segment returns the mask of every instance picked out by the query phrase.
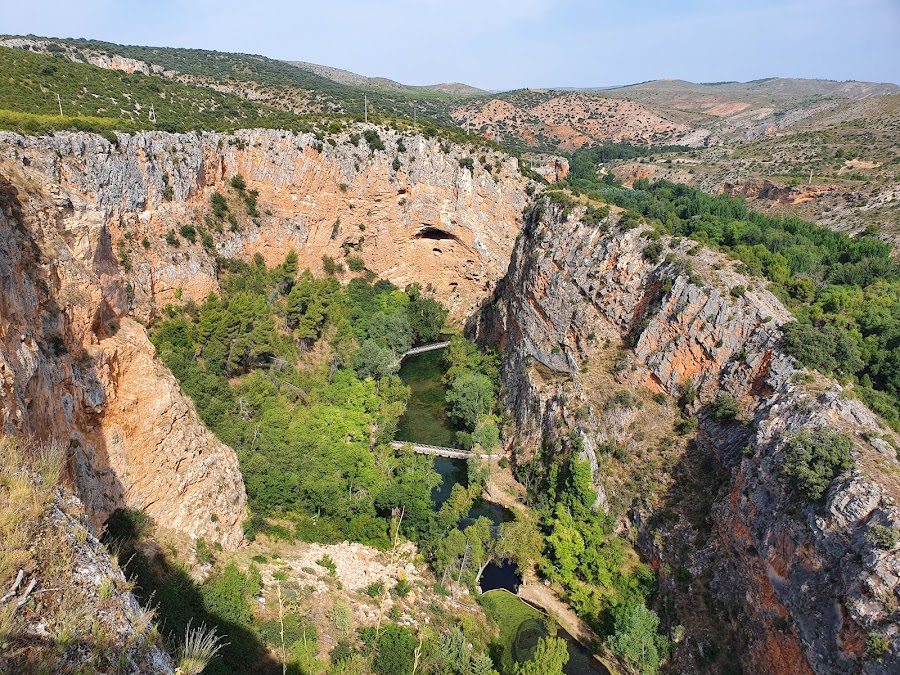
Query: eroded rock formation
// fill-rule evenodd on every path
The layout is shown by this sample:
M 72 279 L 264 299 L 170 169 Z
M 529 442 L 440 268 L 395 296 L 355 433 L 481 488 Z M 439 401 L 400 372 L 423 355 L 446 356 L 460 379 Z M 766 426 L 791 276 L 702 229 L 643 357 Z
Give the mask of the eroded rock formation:
M 0 167 L 0 420 L 2 433 L 54 440 L 68 445 L 71 477 L 95 525 L 101 525 L 116 508 L 144 509 L 160 525 L 234 548 L 241 540 L 246 498 L 235 454 L 207 431 L 170 373 L 160 364 L 142 326 L 129 317 L 124 278 L 120 275 L 104 218 L 84 196 L 44 180 L 44 176 L 24 164 L 4 161 Z
M 467 317 L 504 273 L 527 199 L 516 160 L 497 152 L 476 152 L 446 142 L 379 129 L 384 150 L 375 150 L 360 135 L 368 128 L 362 125 L 339 134 L 332 145 L 311 135 L 269 130 L 238 131 L 235 135 L 146 133 L 119 136 L 117 145 L 92 134 L 63 134 L 35 139 L 0 133 L 0 157 L 29 167 L 83 200 L 86 215 L 107 225 L 113 251 L 126 263 L 133 313 L 142 319 L 151 316 L 155 308 L 177 299 L 201 301 L 217 288 L 214 255 L 251 259 L 258 252 L 269 265 L 279 264 L 290 250 L 298 252 L 301 266 L 321 275 L 323 254 L 341 261 L 350 256 L 361 256 L 367 268 L 401 286 L 414 282 L 431 285 L 457 318 Z M 198 236 L 194 243 L 178 235 L 183 225 L 203 225 L 212 194 L 217 191 L 228 197 L 235 223 L 208 227 L 215 245 L 206 249 Z M 229 182 L 238 173 L 246 180 L 247 190 L 258 190 L 258 215 L 250 217 L 242 199 Z M 178 245 L 165 241 L 170 230 Z
M 890 673 L 900 669 L 900 632 L 897 627 L 900 551 L 876 548 L 864 535 L 875 525 L 900 526 L 898 460 L 888 431 L 870 411 L 834 383 L 823 379 L 807 385 L 793 360 L 781 351 L 779 326 L 792 318 L 761 280 L 742 277 L 727 258 L 666 237 L 652 247 L 640 228 L 623 232 L 613 224 L 587 225 L 548 203 L 532 211 L 514 251 L 508 274 L 477 323 L 478 337 L 504 351 L 507 405 L 517 421 L 522 446 L 565 443 L 573 429 L 582 435 L 585 455 L 593 464 L 601 507 L 614 500 L 617 487 L 598 467 L 598 448 L 609 441 L 634 443 L 653 421 L 637 411 L 620 426 L 623 435 L 610 440 L 607 414 L 596 405 L 585 365 L 606 358 L 603 344 L 623 345 L 609 370 L 617 383 L 678 398 L 688 392 L 687 410 L 700 418 L 697 445 L 712 453 L 723 484 L 712 505 L 710 536 L 702 537 L 682 513 L 674 518 L 665 500 L 641 495 L 625 515 L 640 530 L 639 547 L 658 569 L 683 564 L 697 577 L 706 575 L 742 648 L 741 660 L 747 673 Z M 778 478 L 787 439 L 800 428 L 831 426 L 852 436 L 857 467 L 838 478 L 821 504 L 802 500 Z M 745 424 L 716 422 L 704 406 L 723 393 L 740 401 Z M 880 658 L 864 652 L 865 639 L 874 632 L 886 638 L 890 647 Z M 667 509 L 666 532 L 650 532 L 655 511 Z M 670 583 L 662 572 L 662 588 Z

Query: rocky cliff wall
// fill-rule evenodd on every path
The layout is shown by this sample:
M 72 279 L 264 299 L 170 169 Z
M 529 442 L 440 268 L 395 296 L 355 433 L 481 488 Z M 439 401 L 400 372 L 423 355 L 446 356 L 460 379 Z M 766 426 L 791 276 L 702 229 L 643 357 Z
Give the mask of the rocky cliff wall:
M 682 512 L 673 516 L 666 495 L 639 495 L 625 517 L 640 529 L 640 547 L 661 572 L 661 588 L 671 584 L 665 566 L 685 565 L 695 577 L 708 576 L 717 601 L 723 603 L 721 622 L 730 625 L 741 646 L 744 670 L 753 673 L 888 673 L 900 670 L 900 633 L 897 626 L 900 552 L 877 549 L 864 536 L 872 525 L 900 526 L 898 463 L 895 451 L 883 438 L 892 436 L 873 414 L 834 383 L 820 378 L 802 387 L 796 364 L 780 350 L 780 325 L 792 317 L 760 281 L 742 277 L 725 257 L 667 237 L 655 246 L 640 228 L 624 232 L 615 226 L 615 216 L 600 225 L 587 225 L 548 203 L 533 210 L 514 249 L 508 274 L 481 315 L 476 329 L 481 339 L 503 350 L 507 403 L 515 418 L 522 448 L 550 440 L 551 447 L 576 429 L 584 437 L 585 454 L 594 467 L 600 506 L 615 501 L 620 484 L 604 471 L 609 464 L 597 449 L 611 441 L 639 446 L 644 430 L 657 423 L 655 414 L 597 404 L 597 378 L 590 375 L 593 363 L 608 364 L 609 383 L 675 398 L 696 390 L 687 411 L 700 419 L 696 445 L 711 451 L 722 487 L 711 495 L 710 534 L 704 537 Z M 786 439 L 797 429 L 828 425 L 853 436 L 857 467 L 836 480 L 823 504 L 804 503 L 778 479 Z M 722 393 L 740 400 L 744 424 L 716 423 L 703 407 Z M 874 632 L 888 639 L 889 652 L 878 659 L 865 653 L 864 640 Z M 679 651 L 692 643 L 691 635 L 673 655 L 674 669 L 696 667 L 693 658 L 679 666 Z M 652 529 L 667 508 L 665 531 Z M 737 298 L 729 291 L 739 284 L 750 290 Z M 664 622 L 689 623 L 689 616 L 666 617 Z M 692 544 L 674 551 L 676 536 Z
M 70 475 L 95 525 L 101 525 L 115 508 L 144 509 L 159 525 L 234 547 L 241 541 L 246 498 L 235 454 L 207 431 L 170 373 L 160 364 L 142 326 L 129 317 L 125 280 L 119 272 L 106 223 L 94 202 L 60 184 L 47 182 L 46 176 L 23 163 L 0 162 L 0 432 L 52 440 L 68 445 Z
M 119 136 L 117 144 L 93 134 L 66 134 L 37 138 L 0 134 L 0 158 L 17 165 L 24 164 L 83 201 L 86 214 L 107 228 L 114 252 L 125 264 L 133 313 L 142 319 L 152 315 L 154 308 L 178 299 L 201 301 L 217 288 L 214 255 L 250 259 L 258 252 L 269 265 L 279 264 L 291 249 L 300 255 L 300 265 L 322 275 L 322 255 L 330 255 L 340 263 L 350 255 L 362 257 L 367 268 L 401 286 L 415 281 L 432 285 L 457 319 L 468 316 L 505 272 L 526 201 L 526 181 L 518 172 L 516 159 L 491 151 L 474 151 L 436 139 L 404 135 L 389 129 L 377 129 L 385 149 L 374 149 L 361 135 L 373 126 L 356 125 L 322 141 L 313 135 L 269 130 L 238 131 L 234 135 L 146 133 Z M 177 235 L 183 225 L 203 226 L 214 191 L 227 195 L 235 224 L 208 228 L 214 239 L 213 251 Z M 228 182 L 239 173 L 258 194 L 258 216 L 248 217 L 243 201 Z M 179 245 L 165 241 L 171 230 Z

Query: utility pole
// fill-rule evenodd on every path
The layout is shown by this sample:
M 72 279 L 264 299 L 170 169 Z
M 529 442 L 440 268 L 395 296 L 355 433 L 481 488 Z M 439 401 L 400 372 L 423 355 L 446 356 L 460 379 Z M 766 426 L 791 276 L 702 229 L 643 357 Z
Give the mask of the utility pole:
M 61 103 L 61 98 L 59 93 L 57 93 L 57 95 L 59 110 L 60 117 L 63 117 L 63 113 Z

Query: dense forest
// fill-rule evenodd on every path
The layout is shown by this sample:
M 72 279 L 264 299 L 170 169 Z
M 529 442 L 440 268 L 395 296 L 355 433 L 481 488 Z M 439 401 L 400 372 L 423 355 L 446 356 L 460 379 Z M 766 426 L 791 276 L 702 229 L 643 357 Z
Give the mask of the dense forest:
M 538 456 L 527 462 L 520 462 L 515 469 L 516 476 L 528 489 L 528 502 L 533 507 L 544 544 L 536 561 L 542 577 L 562 585 L 567 602 L 606 642 L 607 647 L 636 672 L 652 674 L 657 672 L 670 647 L 668 640 L 658 633 L 659 617 L 648 605 L 657 587 L 656 576 L 651 568 L 640 561 L 631 543 L 615 533 L 615 517 L 593 508 L 596 496 L 589 463 L 578 458 L 583 448 L 583 440 L 577 432 L 565 443 L 544 447 Z M 568 445 L 570 451 L 565 453 L 562 445 Z
M 658 230 L 720 249 L 741 262 L 744 273 L 768 279 L 768 288 L 784 302 L 798 320 L 784 327 L 786 349 L 804 365 L 854 383 L 854 391 L 894 428 L 900 428 L 900 265 L 892 258 L 890 245 L 876 238 L 874 230 L 853 238 L 795 217 L 768 216 L 750 209 L 742 199 L 723 195 L 714 197 L 688 186 L 664 181 L 636 180 L 632 191 L 609 186 L 595 179 L 587 194 L 622 207 L 649 219 Z
M 402 291 L 384 280 L 373 284 L 359 276 L 344 287 L 333 277 L 314 278 L 308 270 L 298 274 L 296 254 L 291 253 L 281 266 L 267 270 L 260 258 L 253 264 L 222 260 L 221 297 L 212 294 L 201 306 L 191 302 L 165 309 L 166 319 L 153 330 L 152 338 L 162 358 L 194 400 L 201 418 L 222 440 L 237 451 L 255 517 L 247 527 L 251 536 L 266 514 L 290 515 L 306 539 L 325 541 L 348 539 L 384 546 L 388 541 L 388 525 L 393 510 L 405 505 L 404 531 L 414 539 L 426 528 L 432 509 L 430 492 L 438 479 L 427 459 L 389 446 L 410 392 L 398 378 L 399 357 L 413 344 L 433 340 L 443 327 L 447 311 L 415 284 Z
M 515 520 L 496 527 L 486 518 L 466 519 L 488 476 L 488 466 L 477 459 L 470 460 L 467 485 L 455 484 L 449 499 L 437 510 L 430 494 L 440 479 L 430 458 L 390 446 L 410 392 L 397 375 L 402 354 L 414 345 L 434 341 L 443 330 L 448 311 L 416 283 L 402 290 L 387 281 L 358 276 L 343 287 L 333 275 L 316 278 L 308 270 L 298 272 L 296 254 L 290 253 L 281 265 L 268 270 L 259 256 L 250 264 L 220 258 L 220 295 L 212 294 L 201 304 L 167 305 L 151 336 L 161 356 L 194 401 L 205 424 L 237 451 L 253 513 L 245 529 L 251 539 L 261 532 L 276 539 L 335 542 L 347 539 L 389 549 L 399 532 L 417 542 L 439 578 L 438 593 L 452 581 L 474 588 L 488 564 L 503 559 L 528 568 L 539 558 L 542 542 L 536 519 L 524 512 Z M 241 665 L 265 657 L 265 644 L 277 644 L 272 627 L 258 623 L 249 605 L 261 586 L 258 573 L 228 565 L 199 587 L 177 566 L 158 559 L 152 565 L 134 542 L 145 516 L 129 511 L 112 520 L 108 529 L 117 538 L 128 572 L 138 579 L 144 599 L 152 598 L 173 637 L 193 619 L 204 621 L 230 640 L 210 672 L 240 672 Z M 499 444 L 498 419 L 495 414 L 498 372 L 496 355 L 483 352 L 460 336 L 453 336 L 444 356 L 448 416 L 456 423 L 463 446 L 493 449 Z M 332 655 L 332 667 L 341 673 L 363 654 L 381 675 L 403 675 L 418 639 L 409 628 L 390 624 L 381 633 L 362 632 Z M 445 672 L 442 665 L 451 655 L 460 673 L 492 674 L 492 661 L 470 645 L 472 638 L 455 629 L 445 636 L 432 635 L 425 648 L 432 662 L 430 672 Z M 288 660 L 304 672 L 325 668 L 315 664 L 314 627 L 303 619 L 293 630 L 299 636 Z M 196 559 L 213 559 L 209 547 L 198 539 Z

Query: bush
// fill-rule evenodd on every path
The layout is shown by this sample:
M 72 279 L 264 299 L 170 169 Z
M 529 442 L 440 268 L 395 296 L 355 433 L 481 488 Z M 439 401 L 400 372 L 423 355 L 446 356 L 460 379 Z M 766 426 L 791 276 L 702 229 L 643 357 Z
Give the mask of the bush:
M 652 241 L 646 245 L 643 252 L 643 257 L 653 264 L 658 262 L 664 246 L 659 241 Z
M 348 268 L 352 271 L 357 272 L 361 271 L 365 269 L 365 265 L 364 261 L 361 257 L 357 256 L 348 256 L 347 260 L 347 264 Z
M 745 286 L 741 285 L 737 285 L 732 287 L 730 291 L 731 296 L 737 298 L 742 297 L 746 292 Z
M 334 575 L 336 572 L 336 565 L 332 558 L 326 554 L 314 562 L 318 565 L 328 570 L 330 574 Z
M 736 419 L 741 409 L 740 403 L 735 399 L 725 395 L 719 395 L 709 406 L 710 416 L 715 420 L 719 422 L 729 422 Z
M 322 255 L 322 263 L 323 271 L 329 276 L 334 276 L 336 273 L 338 268 L 333 257 L 326 255 Z
M 384 584 L 381 582 L 374 582 L 365 589 L 365 594 L 372 598 L 377 598 L 383 595 L 384 591 Z
M 878 657 L 884 655 L 889 650 L 889 644 L 886 638 L 874 631 L 870 631 L 867 636 L 865 643 L 866 654 L 873 657 Z
M 781 470 L 781 478 L 809 500 L 818 500 L 824 495 L 837 475 L 841 472 L 853 466 L 852 441 L 847 435 L 828 428 L 819 428 L 812 432 L 805 429 L 800 431 L 787 443 L 784 460 Z
M 168 245 L 175 247 L 180 247 L 180 241 L 176 234 L 173 230 L 169 230 L 166 235 L 165 239 Z
M 364 130 L 363 136 L 372 151 L 384 150 L 385 146 L 377 131 L 373 129 Z
M 412 586 L 410 582 L 405 578 L 400 578 L 396 584 L 393 589 L 394 593 L 401 598 L 405 598 L 412 590 Z
M 182 236 L 186 239 L 192 244 L 196 242 L 196 229 L 192 225 L 188 224 L 181 227 L 179 231 Z
M 243 191 L 246 187 L 246 183 L 242 175 L 237 174 L 231 178 L 230 183 L 231 187 L 239 191 Z
M 195 555 L 198 562 L 199 563 L 204 565 L 213 563 L 213 558 L 206 541 L 202 537 L 197 539 L 195 546 Z
M 898 534 L 895 528 L 877 525 L 870 527 L 865 536 L 875 547 L 887 550 L 891 550 L 898 544 Z

